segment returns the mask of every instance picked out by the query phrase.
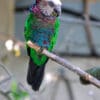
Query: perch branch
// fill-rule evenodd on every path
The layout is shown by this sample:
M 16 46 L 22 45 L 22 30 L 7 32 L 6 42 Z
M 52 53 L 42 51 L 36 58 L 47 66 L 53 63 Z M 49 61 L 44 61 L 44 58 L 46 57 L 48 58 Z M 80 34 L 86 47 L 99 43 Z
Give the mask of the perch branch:
M 81 69 L 78 67 L 72 64 L 68 61 L 52 53 L 45 49 L 40 50 L 42 49 L 41 48 L 35 44 L 30 41 L 28 41 L 27 44 L 28 46 L 34 49 L 38 52 L 45 55 L 54 61 L 58 63 L 68 69 L 76 73 L 80 76 L 87 80 L 88 81 L 92 84 L 99 88 L 100 88 L 100 81 L 95 78 Z

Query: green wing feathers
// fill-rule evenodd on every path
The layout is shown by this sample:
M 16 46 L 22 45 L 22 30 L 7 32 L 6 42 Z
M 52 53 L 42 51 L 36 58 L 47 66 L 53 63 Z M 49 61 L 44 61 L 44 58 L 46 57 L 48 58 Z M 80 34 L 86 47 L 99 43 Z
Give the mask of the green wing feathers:
M 50 46 L 49 51 L 52 51 L 53 48 L 56 43 L 59 31 L 60 22 L 58 18 L 57 18 L 54 25 L 54 33 L 52 37 Z
M 28 17 L 25 22 L 24 33 L 24 35 L 27 42 L 29 40 L 32 33 L 32 22 L 36 20 L 34 19 L 36 19 L 32 13 L 31 12 L 28 16 Z

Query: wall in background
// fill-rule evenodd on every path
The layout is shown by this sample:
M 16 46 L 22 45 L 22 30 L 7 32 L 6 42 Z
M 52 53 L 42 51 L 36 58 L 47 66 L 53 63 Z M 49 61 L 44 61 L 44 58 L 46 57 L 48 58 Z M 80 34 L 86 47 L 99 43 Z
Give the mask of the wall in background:
M 2 34 L 8 34 L 12 35 L 14 32 L 14 0 L 0 0 L 0 34 L 4 33 Z

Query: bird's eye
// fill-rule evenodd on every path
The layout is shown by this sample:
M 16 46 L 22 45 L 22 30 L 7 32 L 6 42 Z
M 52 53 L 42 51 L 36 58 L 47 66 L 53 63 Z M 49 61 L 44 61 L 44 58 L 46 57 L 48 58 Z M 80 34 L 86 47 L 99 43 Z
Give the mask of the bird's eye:
M 48 4 L 52 7 L 54 7 L 55 6 L 53 2 L 49 1 Z

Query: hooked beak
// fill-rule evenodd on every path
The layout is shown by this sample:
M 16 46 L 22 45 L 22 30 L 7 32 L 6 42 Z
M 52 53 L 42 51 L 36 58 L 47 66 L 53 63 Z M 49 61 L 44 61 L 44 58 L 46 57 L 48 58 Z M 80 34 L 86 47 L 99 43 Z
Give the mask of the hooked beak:
M 57 17 L 61 15 L 61 7 L 57 7 L 55 8 L 54 9 L 54 10 L 57 15 Z

